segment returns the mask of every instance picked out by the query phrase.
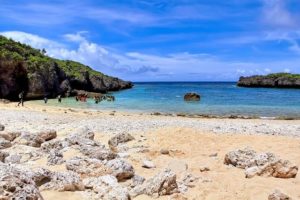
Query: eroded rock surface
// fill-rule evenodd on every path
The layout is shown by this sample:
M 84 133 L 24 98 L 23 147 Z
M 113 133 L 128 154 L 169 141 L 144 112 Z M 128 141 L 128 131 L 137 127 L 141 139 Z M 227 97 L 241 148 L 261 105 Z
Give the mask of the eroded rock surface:
M 144 182 L 145 183 L 136 187 L 131 191 L 131 195 L 134 197 L 139 195 L 144 194 L 154 197 L 162 196 L 163 195 L 170 195 L 178 192 L 178 186 L 176 180 L 176 174 L 174 173 L 169 169 L 166 169 L 161 172 L 152 178 Z
M 250 178 L 256 175 L 261 176 L 272 176 L 278 178 L 292 178 L 296 177 L 298 171 L 298 167 L 286 160 L 282 160 L 278 158 L 272 153 L 258 153 L 248 148 L 244 148 L 246 149 L 231 151 L 225 155 L 224 163 L 228 165 L 232 165 L 239 168 L 246 169 L 245 172 L 247 178 Z

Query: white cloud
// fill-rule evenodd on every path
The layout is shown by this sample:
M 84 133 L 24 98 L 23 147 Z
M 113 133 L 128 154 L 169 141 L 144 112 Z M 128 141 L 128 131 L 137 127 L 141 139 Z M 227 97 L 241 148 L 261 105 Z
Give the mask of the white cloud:
M 288 10 L 286 7 L 286 0 L 263 0 L 264 4 L 263 12 L 264 16 L 264 21 L 268 24 L 277 27 L 292 27 L 296 25 L 295 18 Z
M 215 56 L 207 54 L 192 54 L 188 52 L 181 52 L 174 54 L 164 55 L 160 55 L 147 54 L 139 52 L 127 52 L 121 53 L 98 44 L 88 41 L 80 32 L 75 34 L 68 34 L 64 36 L 68 41 L 72 41 L 79 46 L 77 48 L 71 49 L 66 48 L 67 44 L 63 44 L 35 35 L 22 32 L 11 31 L 0 33 L 1 34 L 40 49 L 44 48 L 47 50 L 47 54 L 53 57 L 78 61 L 90 66 L 99 71 L 112 75 L 120 77 L 124 79 L 136 81 L 174 81 L 179 80 L 183 81 L 224 80 L 235 80 L 242 75 L 244 76 L 258 74 L 265 74 L 271 72 L 279 72 L 286 71 L 287 67 L 291 71 L 299 72 L 300 60 L 277 61 L 267 62 L 241 62 L 234 60 L 222 60 Z

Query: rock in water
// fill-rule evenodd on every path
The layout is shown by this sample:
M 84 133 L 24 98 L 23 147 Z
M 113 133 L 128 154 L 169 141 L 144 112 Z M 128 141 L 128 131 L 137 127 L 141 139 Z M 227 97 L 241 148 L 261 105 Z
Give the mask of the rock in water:
M 200 95 L 196 93 L 186 93 L 184 97 L 184 100 L 187 101 L 200 101 Z
M 122 133 L 118 134 L 110 139 L 108 142 L 108 144 L 112 147 L 117 147 L 119 144 L 128 142 L 134 140 L 134 137 L 127 133 Z
M 290 197 L 285 194 L 284 194 L 278 190 L 275 190 L 273 193 L 268 196 L 268 200 L 292 200 Z

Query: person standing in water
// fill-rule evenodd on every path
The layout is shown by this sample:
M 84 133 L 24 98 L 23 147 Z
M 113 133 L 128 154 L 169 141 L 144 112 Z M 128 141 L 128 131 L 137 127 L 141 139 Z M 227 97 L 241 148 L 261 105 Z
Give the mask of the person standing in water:
M 58 102 L 61 103 L 61 95 L 58 95 L 57 99 L 58 97 Z
M 23 107 L 24 105 L 24 91 L 23 91 L 19 94 L 18 98 L 19 96 L 19 101 L 18 106 L 20 106 L 20 103 Z

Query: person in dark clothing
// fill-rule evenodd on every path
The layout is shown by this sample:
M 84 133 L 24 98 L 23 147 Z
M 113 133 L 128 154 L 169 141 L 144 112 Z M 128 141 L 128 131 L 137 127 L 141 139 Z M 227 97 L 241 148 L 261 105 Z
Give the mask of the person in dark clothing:
M 24 105 L 24 91 L 23 91 L 19 94 L 18 98 L 19 96 L 19 101 L 18 106 L 20 106 L 20 103 L 23 107 Z
M 58 102 L 61 103 L 61 95 L 58 95 L 57 99 L 58 97 Z
M 44 98 L 44 103 L 47 104 L 48 100 L 47 95 L 45 95 Z

